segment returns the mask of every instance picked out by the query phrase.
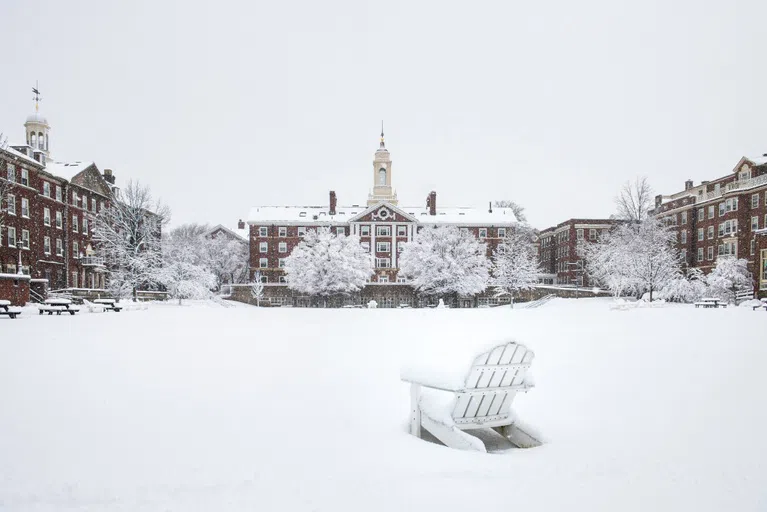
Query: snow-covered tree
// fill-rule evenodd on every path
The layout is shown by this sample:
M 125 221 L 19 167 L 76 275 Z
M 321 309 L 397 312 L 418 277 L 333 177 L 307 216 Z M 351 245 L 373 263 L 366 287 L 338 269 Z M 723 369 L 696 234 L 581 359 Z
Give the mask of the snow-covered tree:
M 141 287 L 152 288 L 159 283 L 159 270 L 162 266 L 161 241 L 161 228 L 171 218 L 169 209 L 152 198 L 149 188 L 131 180 L 124 189 L 115 191 L 107 206 L 94 217 L 92 224 L 93 238 L 97 253 L 105 258 L 106 265 L 110 273 L 109 279 L 112 292 L 121 297 L 132 295 L 136 301 L 137 290 Z
M 247 244 L 240 241 L 231 239 L 224 236 L 205 238 L 201 246 L 203 250 L 203 262 L 215 276 L 217 282 L 216 289 L 220 291 L 221 285 L 247 282 L 248 252 Z
M 400 273 L 407 277 L 412 287 L 420 293 L 428 296 L 451 295 L 471 296 L 482 292 L 488 285 L 490 263 L 486 255 L 486 246 L 469 233 L 463 232 L 454 226 L 423 226 L 411 242 L 404 244 L 399 260 Z
M 653 206 L 652 190 L 646 177 L 637 177 L 633 183 L 629 182 L 625 183 L 615 200 L 617 211 L 617 217 L 624 220 L 636 222 L 641 222 L 648 218 L 649 213 Z
M 286 259 L 284 268 L 288 287 L 308 295 L 325 297 L 345 295 L 361 290 L 373 273 L 373 264 L 370 254 L 365 251 L 356 235 L 347 236 L 334 234 L 327 228 L 320 228 L 316 230 L 308 230 L 304 238 Z
M 588 244 L 584 250 L 587 272 L 591 278 L 612 291 L 615 296 L 626 293 L 633 293 L 639 296 L 649 291 L 651 301 L 654 292 L 658 291 L 681 274 L 681 262 L 679 254 L 673 247 L 673 234 L 668 227 L 656 218 L 651 217 L 639 223 L 627 223 L 620 226 L 611 233 L 603 237 L 598 243 Z
M 707 277 L 711 295 L 717 295 L 729 302 L 735 302 L 736 295 L 739 291 L 752 289 L 753 283 L 753 278 L 751 272 L 747 269 L 747 259 L 737 259 L 731 256 L 720 256 L 714 269 Z
M 659 296 L 668 301 L 689 303 L 694 302 L 707 295 L 708 288 L 705 277 L 700 269 L 696 268 L 689 268 L 686 275 L 680 274 L 667 283 L 659 292 Z
M 512 298 L 512 304 L 517 292 L 530 289 L 536 284 L 539 268 L 534 243 L 528 231 L 517 231 L 508 234 L 494 252 L 491 284 L 502 293 L 509 294 Z
M 183 236 L 180 232 L 172 232 L 163 239 L 163 264 L 156 272 L 156 280 L 165 287 L 170 298 L 178 299 L 180 305 L 183 299 L 202 299 L 210 296 L 210 291 L 216 284 L 215 277 L 200 260 L 198 243 L 197 239 Z
M 261 271 L 256 271 L 253 278 L 253 282 L 251 284 L 251 295 L 256 301 L 257 306 L 260 306 L 260 301 L 263 299 L 265 286 L 262 280 Z

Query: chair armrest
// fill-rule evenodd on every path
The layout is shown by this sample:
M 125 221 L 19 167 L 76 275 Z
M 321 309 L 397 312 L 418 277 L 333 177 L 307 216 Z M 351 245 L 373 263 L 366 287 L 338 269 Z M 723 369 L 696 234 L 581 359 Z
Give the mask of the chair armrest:
M 402 376 L 401 381 L 410 383 L 418 385 L 432 389 L 444 391 L 449 392 L 458 392 L 462 390 L 460 388 L 456 388 L 452 386 L 447 386 L 440 383 L 426 382 L 422 379 L 423 380 L 416 380 L 403 377 Z

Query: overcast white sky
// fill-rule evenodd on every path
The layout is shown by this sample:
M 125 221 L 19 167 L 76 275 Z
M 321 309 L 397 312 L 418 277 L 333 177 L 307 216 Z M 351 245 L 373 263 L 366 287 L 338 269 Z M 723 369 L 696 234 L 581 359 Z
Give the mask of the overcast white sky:
M 173 207 L 173 224 L 192 221 L 233 224 L 254 205 L 326 204 L 329 189 L 336 190 L 341 204 L 363 203 L 372 184 L 372 163 L 381 119 L 385 120 L 387 145 L 393 157 L 393 181 L 403 205 L 421 205 L 430 189 L 438 192 L 438 205 L 485 205 L 490 199 L 513 199 L 526 207 L 531 224 L 541 229 L 572 217 L 604 217 L 614 212 L 613 196 L 624 181 L 647 174 L 656 192 L 671 193 L 681 188 L 685 179 L 711 179 L 730 171 L 740 157 L 767 154 L 767 42 L 767 4 L 764 0 L 686 1 L 545 0 L 534 2 L 377 1 L 341 0 L 290 2 L 179 1 L 3 0 L 0 4 L 0 47 L 5 55 L 0 82 L 0 129 L 13 141 L 23 140 L 23 120 L 33 109 L 30 88 L 38 79 L 44 98 L 41 109 L 52 125 L 51 146 L 55 158 L 93 160 L 102 168 L 113 168 L 118 180 L 139 179 Z

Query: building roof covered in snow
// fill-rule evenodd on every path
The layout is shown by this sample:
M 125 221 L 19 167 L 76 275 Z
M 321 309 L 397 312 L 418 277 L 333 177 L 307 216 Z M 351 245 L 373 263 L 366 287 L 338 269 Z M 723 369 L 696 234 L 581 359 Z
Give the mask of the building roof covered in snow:
M 357 205 L 336 207 L 335 215 L 331 215 L 329 206 L 259 206 L 251 208 L 248 218 L 248 223 L 255 225 L 262 223 L 274 224 L 278 223 L 300 225 L 323 224 L 335 224 L 353 222 L 363 213 L 380 205 L 370 207 Z M 388 207 L 405 213 L 420 223 L 431 224 L 478 225 L 476 226 L 504 225 L 517 223 L 516 217 L 510 208 L 484 208 L 462 207 L 438 207 L 435 215 L 430 215 L 429 209 L 424 207 L 415 207 L 393 206 L 386 203 L 380 203 Z
M 62 178 L 68 181 L 70 181 L 77 175 L 95 164 L 91 161 L 77 161 L 73 162 L 48 162 L 45 167 L 46 172 Z

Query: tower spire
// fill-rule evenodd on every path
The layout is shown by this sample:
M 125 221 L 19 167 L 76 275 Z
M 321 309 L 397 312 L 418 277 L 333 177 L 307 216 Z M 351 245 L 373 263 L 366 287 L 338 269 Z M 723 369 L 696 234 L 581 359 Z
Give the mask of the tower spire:
M 39 103 L 41 100 L 40 95 L 41 97 L 38 86 L 38 82 L 36 79 L 36 83 L 32 90 L 34 94 L 35 108 L 35 112 L 39 112 Z
M 380 138 L 380 148 L 384 149 L 385 148 L 384 137 L 384 123 L 382 119 L 381 135 Z

